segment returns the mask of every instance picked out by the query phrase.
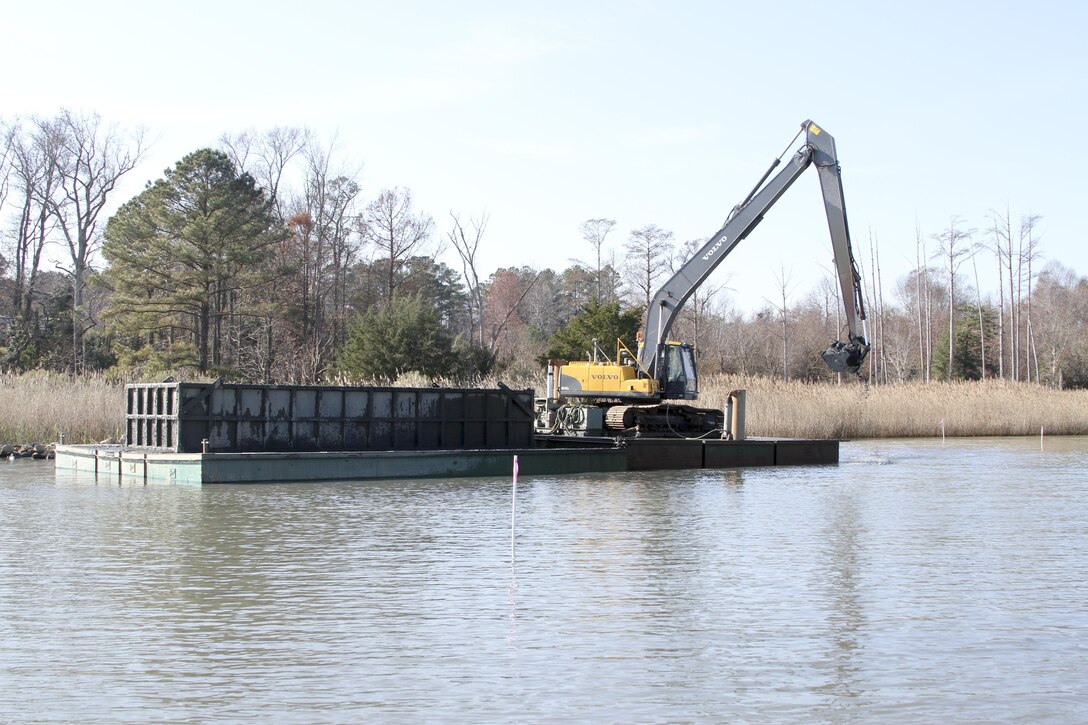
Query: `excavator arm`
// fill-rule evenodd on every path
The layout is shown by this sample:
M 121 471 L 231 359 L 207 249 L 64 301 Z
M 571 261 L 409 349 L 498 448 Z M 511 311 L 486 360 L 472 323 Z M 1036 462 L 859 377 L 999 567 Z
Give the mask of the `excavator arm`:
M 816 165 L 821 183 L 838 279 L 846 315 L 849 340 L 836 342 L 821 356 L 834 372 L 857 372 L 869 351 L 858 321 L 866 319 L 859 274 L 853 257 L 834 138 L 809 120 L 802 123 L 802 133 L 806 133 L 806 142 L 774 177 L 766 181 L 779 163 L 778 158 L 746 199 L 733 209 L 722 228 L 657 291 L 647 312 L 647 320 L 638 354 L 640 367 L 655 378 L 661 347 L 684 303 L 724 259 L 762 220 L 765 214 L 810 165 Z

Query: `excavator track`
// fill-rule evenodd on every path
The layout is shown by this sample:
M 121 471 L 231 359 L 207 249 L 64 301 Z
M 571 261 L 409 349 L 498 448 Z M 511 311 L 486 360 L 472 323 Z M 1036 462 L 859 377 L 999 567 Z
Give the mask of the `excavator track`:
M 679 404 L 658 403 L 641 405 L 614 405 L 605 412 L 605 424 L 608 429 L 632 437 L 678 438 L 701 437 L 724 429 L 724 414 L 721 410 L 700 408 Z

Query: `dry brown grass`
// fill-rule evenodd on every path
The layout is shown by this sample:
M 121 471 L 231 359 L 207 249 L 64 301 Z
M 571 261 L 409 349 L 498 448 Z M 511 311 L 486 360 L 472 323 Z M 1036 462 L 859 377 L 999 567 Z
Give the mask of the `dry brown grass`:
M 62 374 L 38 371 L 20 375 L 0 374 L 0 444 L 43 443 L 56 442 L 63 431 L 68 443 L 96 442 L 123 434 L 125 409 L 124 386 L 99 376 L 70 377 Z
M 947 436 L 1006 436 L 1039 435 L 1041 427 L 1049 435 L 1088 435 L 1088 390 L 1060 391 L 1035 385 L 1006 383 L 1001 381 L 889 385 L 868 387 L 856 380 L 842 385 L 778 381 L 765 378 L 711 376 L 701 381 L 701 405 L 723 406 L 727 392 L 741 387 L 747 391 L 746 428 L 750 436 L 857 439 L 868 438 L 941 436 L 942 428 Z
M 996 382 L 912 384 L 867 387 L 856 381 L 837 385 L 709 375 L 701 380 L 702 395 L 698 405 L 722 407 L 729 391 L 740 388 L 747 390 L 747 435 L 755 436 L 852 439 L 894 437 L 940 437 L 942 423 L 947 436 L 1003 436 L 1038 435 L 1042 427 L 1048 435 L 1088 435 L 1088 391 L 1059 391 L 1033 385 Z M 67 442 L 82 443 L 121 437 L 124 429 L 125 400 L 123 384 L 97 376 L 72 377 L 54 373 L 37 372 L 22 375 L 0 374 L 0 443 L 54 442 L 63 431 Z M 513 388 L 540 387 L 538 381 L 506 380 Z M 407 376 L 399 385 L 421 385 L 424 381 Z M 486 381 L 484 386 L 494 386 L 497 381 Z

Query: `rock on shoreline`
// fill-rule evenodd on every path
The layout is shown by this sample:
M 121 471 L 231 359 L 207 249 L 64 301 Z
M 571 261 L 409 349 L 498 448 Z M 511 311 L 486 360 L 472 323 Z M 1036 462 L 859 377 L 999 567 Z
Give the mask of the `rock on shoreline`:
M 7 444 L 0 446 L 0 459 L 13 460 L 25 458 L 29 458 L 35 460 L 49 460 L 55 458 L 55 444 L 47 444 L 34 443 L 18 445 L 12 444 Z

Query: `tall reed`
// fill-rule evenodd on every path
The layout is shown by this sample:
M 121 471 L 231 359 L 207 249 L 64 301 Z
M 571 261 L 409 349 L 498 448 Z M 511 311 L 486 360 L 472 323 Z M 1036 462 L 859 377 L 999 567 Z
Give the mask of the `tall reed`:
M 1088 390 L 1061 391 L 1036 385 L 998 381 L 887 385 L 870 387 L 857 380 L 836 384 L 817 384 L 750 377 L 710 376 L 701 381 L 701 405 L 720 407 L 731 389 L 746 389 L 746 430 L 752 436 L 852 439 L 865 438 L 914 437 L 949 436 L 1006 436 L 1039 435 L 1041 427 L 1050 435 L 1088 435 Z
M 125 398 L 123 385 L 95 375 L 73 377 L 57 373 L 36 371 L 23 374 L 0 373 L 0 443 L 46 443 L 58 441 L 63 432 L 68 443 L 86 443 L 121 437 L 124 428 Z

